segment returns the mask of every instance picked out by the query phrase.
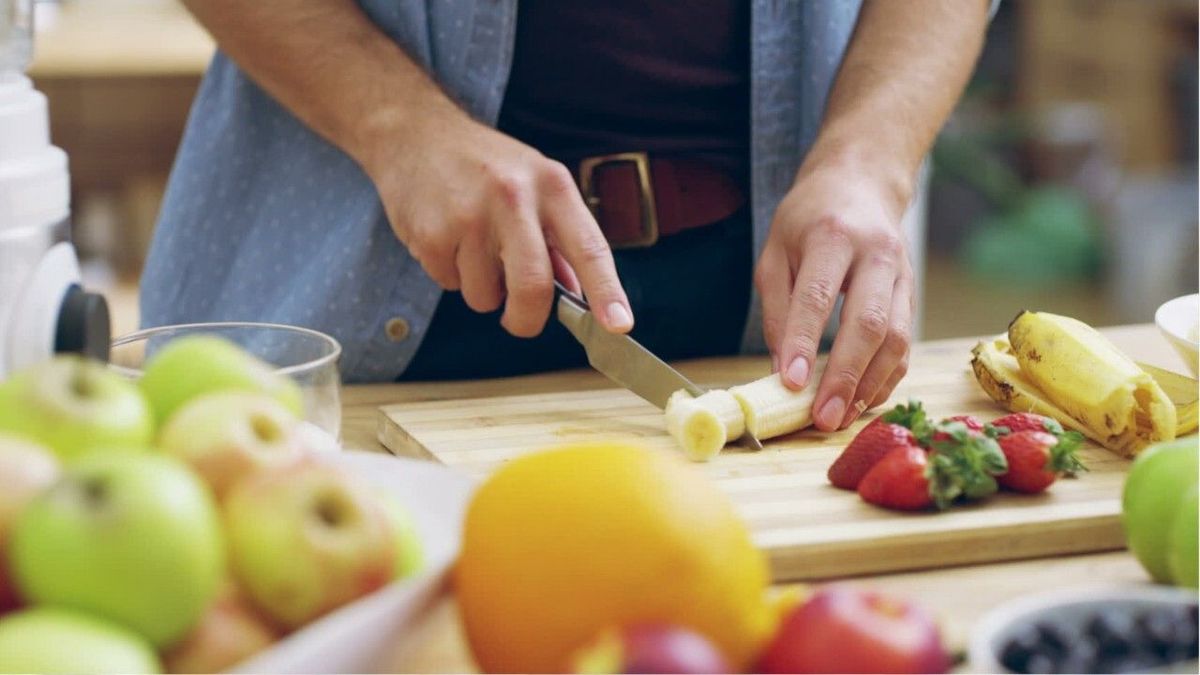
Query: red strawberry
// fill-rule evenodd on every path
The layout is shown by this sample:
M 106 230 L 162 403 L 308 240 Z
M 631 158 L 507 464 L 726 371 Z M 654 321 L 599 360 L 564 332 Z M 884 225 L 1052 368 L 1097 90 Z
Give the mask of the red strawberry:
M 1041 492 L 1054 483 L 1060 474 L 1071 474 L 1085 469 L 1074 453 L 1081 438 L 1076 432 L 1065 433 L 1060 437 L 1044 431 L 1027 430 L 1004 435 L 998 441 L 1008 463 L 1008 471 L 997 477 L 999 484 L 1010 490 L 1027 493 Z
M 993 427 L 1007 429 L 1009 433 L 1015 433 L 1023 431 L 1037 431 L 1048 432 L 1057 436 L 1063 434 L 1064 430 L 1060 423 L 1051 418 L 1027 412 L 1010 413 L 991 422 Z
M 951 434 L 945 430 L 947 426 L 956 423 L 962 424 L 970 434 L 985 434 L 986 425 L 978 418 L 972 415 L 959 415 L 942 420 L 939 424 L 935 426 L 935 431 L 930 439 L 919 439 L 924 447 L 932 447 L 933 442 L 943 442 L 951 440 Z
M 924 450 L 914 445 L 902 445 L 888 448 L 884 456 L 869 469 L 858 484 L 857 493 L 867 502 L 895 510 L 921 510 L 935 503 L 930 493 L 930 483 L 927 477 L 928 459 Z
M 833 485 L 841 489 L 854 490 L 867 472 L 894 446 L 916 445 L 915 431 L 923 433 L 927 426 L 920 402 L 911 402 L 907 405 L 900 405 L 871 421 L 853 438 L 827 472 L 827 477 Z
M 972 415 L 958 415 L 947 418 L 946 422 L 961 422 L 971 431 L 980 432 L 984 431 L 985 425 L 980 419 Z

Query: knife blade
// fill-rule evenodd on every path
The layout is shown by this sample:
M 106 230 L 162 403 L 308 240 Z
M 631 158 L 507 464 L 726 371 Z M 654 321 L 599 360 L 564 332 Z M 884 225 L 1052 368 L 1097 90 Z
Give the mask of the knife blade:
M 660 409 L 664 409 L 671 394 L 682 389 L 694 396 L 701 396 L 706 391 L 692 382 L 630 336 L 607 332 L 596 319 L 586 301 L 573 293 L 556 280 L 555 284 L 557 300 L 556 315 L 559 321 L 582 345 L 593 368 Z M 747 432 L 741 440 L 757 450 L 763 449 L 761 443 Z

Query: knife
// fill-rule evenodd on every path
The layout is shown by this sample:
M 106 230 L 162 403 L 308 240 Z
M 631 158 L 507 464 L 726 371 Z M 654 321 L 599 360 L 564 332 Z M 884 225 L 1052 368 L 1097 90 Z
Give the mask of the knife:
M 665 409 L 670 394 L 682 389 L 695 397 L 706 392 L 628 335 L 611 333 L 605 330 L 596 319 L 586 301 L 569 290 L 556 280 L 555 285 L 557 300 L 556 314 L 559 321 L 584 348 L 591 366 L 611 380 L 639 396 L 660 409 Z M 762 449 L 762 444 L 747 431 L 740 440 L 758 451 Z

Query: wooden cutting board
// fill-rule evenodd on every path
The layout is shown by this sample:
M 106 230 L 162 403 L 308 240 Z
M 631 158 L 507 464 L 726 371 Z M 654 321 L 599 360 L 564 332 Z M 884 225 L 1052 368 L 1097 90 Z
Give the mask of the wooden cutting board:
M 847 430 L 832 435 L 810 430 L 767 442 L 765 450 L 755 454 L 730 445 L 715 461 L 700 466 L 733 501 L 750 526 L 756 544 L 769 556 L 776 581 L 817 579 L 1115 549 L 1125 547 L 1119 519 L 1121 487 L 1129 462 L 1089 443 L 1080 454 L 1090 471 L 1078 478 L 1059 480 L 1048 493 L 1035 496 L 999 494 L 980 504 L 959 506 L 942 513 L 906 514 L 882 510 L 862 502 L 856 494 L 835 489 L 827 483 L 826 470 L 852 436 L 874 415 L 870 413 Z M 482 477 L 510 458 L 546 447 L 578 440 L 633 439 L 658 452 L 677 452 L 672 439 L 663 431 L 661 412 L 628 391 L 611 389 L 388 405 L 380 408 L 379 441 L 396 454 L 430 458 Z M 969 355 L 962 342 L 920 345 L 913 350 L 911 371 L 890 403 L 916 397 L 937 418 L 970 412 L 988 420 L 1004 413 L 980 391 L 969 371 Z

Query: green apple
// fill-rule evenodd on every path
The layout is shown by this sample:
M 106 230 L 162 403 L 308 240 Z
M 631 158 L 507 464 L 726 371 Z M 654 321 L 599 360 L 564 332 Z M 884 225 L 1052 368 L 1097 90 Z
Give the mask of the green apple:
M 274 368 L 253 356 L 228 340 L 212 335 L 193 335 L 168 342 L 147 361 L 140 384 L 153 409 L 155 418 L 160 426 L 185 403 L 205 393 L 227 390 L 258 392 L 273 396 L 297 416 L 303 416 L 303 405 L 300 390 L 294 381 L 276 372 Z
M 157 647 L 167 646 L 184 635 L 213 600 L 224 573 L 224 550 L 217 509 L 208 488 L 178 460 L 154 454 L 92 453 L 67 466 L 60 482 L 30 503 L 19 516 L 10 543 L 10 562 L 20 593 L 27 601 L 76 608 L 120 623 L 144 635 Z
M 5 561 L 8 536 L 19 513 L 31 499 L 51 485 L 59 476 L 59 464 L 54 454 L 48 449 L 16 437 L 0 435 L 0 492 L 0 613 L 18 605 L 17 594 L 9 578 Z
M 336 469 L 308 460 L 273 472 L 263 472 L 236 484 L 226 498 L 223 508 L 233 573 L 252 600 L 275 621 L 288 628 L 295 628 L 329 611 L 384 586 L 394 578 L 396 568 L 394 539 L 387 516 L 369 487 Z
M 1157 444 L 1144 450 L 1131 467 L 1124 486 L 1122 522 L 1129 548 L 1154 580 L 1169 584 L 1173 579 L 1168 564 L 1167 552 L 1171 527 L 1184 499 L 1197 485 L 1200 466 L 1200 449 L 1196 435 L 1185 438 Z
M 141 636 L 123 627 L 77 611 L 59 608 L 36 607 L 7 615 L 0 620 L 0 673 L 161 673 L 162 669 L 155 651 Z
M 76 356 L 63 355 L 23 371 L 0 386 L 0 431 L 24 437 L 53 449 L 62 459 L 69 460 L 93 449 L 145 450 L 152 441 L 154 426 L 149 407 L 136 385 L 106 368 L 103 364 Z
M 184 461 L 201 476 L 220 499 L 235 482 L 259 471 L 275 468 L 297 461 L 303 456 L 303 446 L 296 432 L 298 421 L 292 412 L 275 399 L 264 394 L 236 391 L 226 391 L 203 395 L 188 402 L 172 415 L 159 435 L 159 449 Z
M 279 634 L 262 616 L 257 613 L 232 583 L 228 583 L 199 621 L 180 642 L 167 651 L 163 658 L 169 673 L 211 673 L 224 672 L 270 646 L 279 639 Z
M 1200 583 L 1200 543 L 1198 539 L 1198 530 L 1200 530 L 1200 488 L 1194 486 L 1181 502 L 1179 513 L 1175 516 L 1168 535 L 1167 557 L 1169 570 L 1175 585 L 1197 588 Z
M 378 494 L 378 500 L 391 525 L 395 548 L 395 579 L 401 579 L 411 577 L 421 572 L 425 566 L 425 557 L 422 543 L 411 515 L 398 498 L 381 490 Z

